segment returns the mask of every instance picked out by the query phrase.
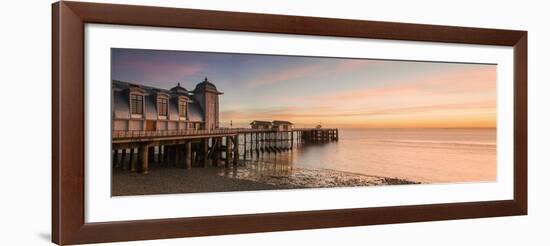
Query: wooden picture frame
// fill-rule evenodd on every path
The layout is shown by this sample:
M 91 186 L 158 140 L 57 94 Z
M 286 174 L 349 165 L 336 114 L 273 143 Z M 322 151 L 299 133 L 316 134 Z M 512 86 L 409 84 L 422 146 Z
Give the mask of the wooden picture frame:
M 52 9 L 52 241 L 60 245 L 154 239 L 291 230 L 444 220 L 520 215 L 527 215 L 527 31 L 521 31 L 426 25 L 339 19 L 199 10 L 154 7 L 71 2 L 62 1 L 53 4 Z M 86 223 L 84 217 L 84 122 L 84 34 L 84 23 L 92 23 L 217 30 L 363 38 L 508 46 L 514 49 L 514 161 L 514 187 L 513 200 L 364 208 L 258 214 L 146 220 L 116 222 Z

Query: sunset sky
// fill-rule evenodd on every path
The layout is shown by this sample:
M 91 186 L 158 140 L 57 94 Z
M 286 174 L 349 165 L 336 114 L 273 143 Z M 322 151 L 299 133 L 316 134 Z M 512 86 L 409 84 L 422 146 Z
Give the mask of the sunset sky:
M 119 80 L 161 88 L 169 89 L 179 83 L 190 91 L 206 77 L 224 94 L 220 96 L 220 119 L 222 126 L 228 126 L 231 120 L 234 127 L 247 127 L 251 120 L 289 120 L 299 127 L 312 127 L 320 122 L 327 127 L 354 128 L 437 128 L 496 127 L 496 65 L 393 61 L 308 57 L 215 53 L 121 49 L 112 49 L 112 79 Z

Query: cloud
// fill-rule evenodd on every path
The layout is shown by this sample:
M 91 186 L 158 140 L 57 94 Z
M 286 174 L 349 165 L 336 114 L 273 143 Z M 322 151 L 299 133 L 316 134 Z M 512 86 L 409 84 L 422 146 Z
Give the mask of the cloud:
M 335 64 L 331 63 L 330 66 L 317 63 L 309 64 L 276 70 L 271 70 L 256 77 L 249 80 L 247 84 L 251 87 L 257 87 L 259 86 L 275 84 L 302 78 L 310 78 L 316 76 L 320 76 L 335 73 L 347 72 L 358 69 L 363 69 L 371 62 L 370 60 L 350 59 L 342 60 Z
M 228 111 L 224 110 L 221 114 L 223 118 L 244 122 L 254 120 L 271 120 L 275 119 L 288 120 L 301 124 L 318 122 L 320 120 L 338 125 L 353 124 L 360 127 L 362 123 L 383 127 L 385 122 L 391 122 L 394 126 L 405 127 L 409 124 L 413 126 L 425 125 L 429 123 L 429 127 L 437 127 L 440 121 L 440 127 L 466 126 L 471 127 L 493 127 L 496 122 L 496 67 L 492 66 L 471 69 L 444 73 L 416 78 L 409 81 L 405 80 L 393 81 L 384 86 L 324 93 L 319 95 L 296 97 L 285 101 L 300 106 L 284 107 L 260 108 Z
M 117 66 L 112 70 L 130 71 L 142 80 L 136 82 L 154 82 L 158 81 L 169 82 L 176 82 L 188 76 L 194 75 L 203 70 L 204 66 L 203 64 L 193 63 L 182 63 L 160 62 L 152 60 L 151 61 L 143 60 L 131 60 L 127 59 L 115 64 Z
M 294 79 L 305 77 L 310 75 L 316 71 L 318 67 L 314 65 L 306 65 L 304 66 L 294 67 L 281 70 L 277 71 L 271 71 L 249 81 L 248 84 L 249 86 L 254 87 L 265 85 L 273 84 Z
M 490 109 L 495 109 L 497 103 L 493 100 L 480 101 L 464 103 L 444 104 L 433 104 L 416 106 L 392 107 L 369 109 L 343 109 L 336 107 L 285 107 L 270 109 L 252 109 L 239 111 L 233 110 L 222 111 L 222 117 L 229 119 L 240 119 L 259 120 L 264 119 L 268 120 L 273 119 L 306 118 L 344 117 L 367 116 L 400 115 L 408 115 L 422 113 L 433 113 L 439 111 L 449 112 L 452 111 L 461 111 L 475 109 L 481 110 Z
M 291 98 L 290 100 L 294 102 L 301 103 L 308 102 L 335 105 L 351 101 L 355 102 L 360 101 L 364 102 L 381 101 L 400 101 L 404 98 L 410 99 L 409 105 L 415 103 L 415 99 L 425 101 L 433 98 L 441 101 L 450 96 L 459 96 L 468 102 L 468 96 L 479 93 L 485 93 L 496 94 L 496 67 L 483 67 L 464 71 L 460 71 L 432 76 L 419 78 L 408 81 L 403 79 L 389 82 L 390 86 L 383 86 L 368 88 L 346 90 L 337 92 L 330 92 L 319 95 Z

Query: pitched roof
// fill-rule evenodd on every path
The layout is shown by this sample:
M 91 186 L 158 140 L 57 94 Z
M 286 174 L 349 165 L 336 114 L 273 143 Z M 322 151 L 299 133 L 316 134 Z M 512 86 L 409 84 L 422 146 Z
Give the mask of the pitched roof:
M 250 123 L 252 125 L 259 124 L 264 124 L 269 125 L 273 124 L 269 121 L 263 121 L 255 120 Z
M 292 125 L 294 124 L 288 121 L 273 120 L 275 121 L 271 122 L 275 125 Z

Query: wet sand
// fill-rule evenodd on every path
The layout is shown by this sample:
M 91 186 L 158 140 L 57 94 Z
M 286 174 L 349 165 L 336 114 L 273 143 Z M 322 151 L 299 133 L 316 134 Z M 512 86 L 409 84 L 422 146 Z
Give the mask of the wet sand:
M 418 184 L 416 182 L 395 178 L 372 176 L 326 169 L 313 169 L 278 167 L 271 166 L 267 168 L 262 165 L 250 165 L 227 168 L 215 167 L 186 169 L 169 167 L 153 167 L 147 175 L 118 170 L 114 170 L 112 181 L 112 196 L 190 193 L 266 190 L 285 189 L 316 188 L 343 187 L 387 185 L 408 184 Z

